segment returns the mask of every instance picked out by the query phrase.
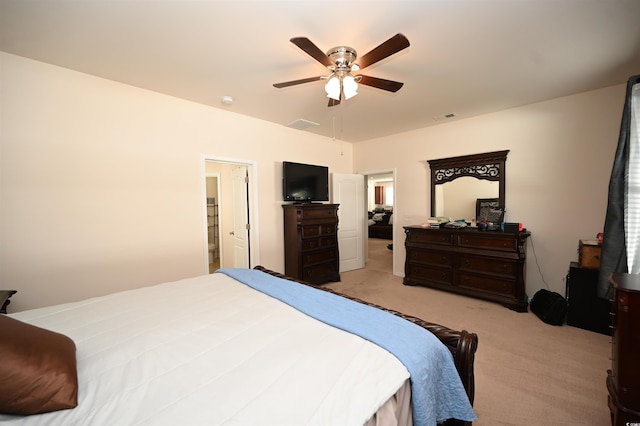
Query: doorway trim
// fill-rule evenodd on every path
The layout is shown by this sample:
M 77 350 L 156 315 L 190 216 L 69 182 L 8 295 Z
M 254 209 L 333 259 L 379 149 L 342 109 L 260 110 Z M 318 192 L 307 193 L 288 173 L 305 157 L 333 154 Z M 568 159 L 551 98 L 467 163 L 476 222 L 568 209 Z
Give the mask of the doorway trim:
M 368 210 L 368 196 L 369 192 L 368 188 L 369 184 L 369 177 L 372 176 L 386 174 L 392 174 L 394 194 L 392 207 L 394 218 L 393 216 L 392 233 L 392 242 L 394 249 L 398 246 L 395 244 L 397 217 L 398 219 L 396 206 L 397 202 L 397 189 L 398 185 L 397 178 L 397 168 L 391 168 L 389 169 L 380 169 L 371 171 L 357 172 L 357 173 L 365 176 L 365 181 L 366 185 L 365 190 L 365 204 Z M 396 260 L 397 250 L 393 250 L 392 262 L 392 275 L 396 275 Z M 366 250 L 367 246 L 365 244 L 365 250 L 367 261 L 368 259 L 368 250 Z M 368 242 L 368 237 L 364 240 Z M 364 214 L 366 214 L 365 210 Z
M 203 261 L 205 274 L 209 274 L 208 253 L 208 244 L 206 200 L 206 163 L 209 162 L 246 166 L 249 178 L 248 187 L 248 201 L 247 199 L 249 213 L 248 218 L 250 227 L 249 232 L 249 261 L 252 268 L 260 264 L 259 224 L 258 181 L 257 177 L 258 173 L 258 169 L 257 162 L 253 160 L 240 159 L 213 155 L 203 155 L 201 159 L 201 197 L 203 224 Z M 220 221 L 225 220 L 221 216 Z

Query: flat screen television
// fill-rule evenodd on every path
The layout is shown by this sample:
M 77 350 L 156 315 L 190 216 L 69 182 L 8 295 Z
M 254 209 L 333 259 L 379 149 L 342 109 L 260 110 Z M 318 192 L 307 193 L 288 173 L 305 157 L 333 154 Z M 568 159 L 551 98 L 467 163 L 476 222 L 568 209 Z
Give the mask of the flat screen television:
M 328 167 L 290 162 L 283 162 L 283 200 L 288 201 L 306 203 L 329 200 L 328 175 Z

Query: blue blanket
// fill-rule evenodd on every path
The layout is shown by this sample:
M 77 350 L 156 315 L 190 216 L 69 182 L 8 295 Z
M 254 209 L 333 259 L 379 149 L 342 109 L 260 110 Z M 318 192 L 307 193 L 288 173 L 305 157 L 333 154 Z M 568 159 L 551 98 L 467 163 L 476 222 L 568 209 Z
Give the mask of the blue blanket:
M 454 418 L 466 421 L 473 421 L 477 419 L 471 406 L 454 364 L 453 358 L 450 352 L 433 334 L 419 326 L 385 311 L 353 301 L 337 295 L 278 278 L 258 270 L 244 269 L 221 269 L 216 272 L 225 274 L 253 288 L 279 300 L 314 318 L 341 329 L 360 336 L 386 349 L 403 363 L 411 375 L 413 414 L 414 426 L 433 426 L 439 421 Z

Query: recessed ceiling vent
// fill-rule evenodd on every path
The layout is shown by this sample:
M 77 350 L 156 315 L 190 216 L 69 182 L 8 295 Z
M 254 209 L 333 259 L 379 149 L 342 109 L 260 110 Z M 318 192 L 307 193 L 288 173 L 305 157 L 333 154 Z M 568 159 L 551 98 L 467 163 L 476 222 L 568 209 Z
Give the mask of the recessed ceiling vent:
M 299 130 L 303 130 L 313 126 L 317 126 L 320 124 L 308 120 L 302 119 L 298 119 L 286 125 L 288 127 Z
M 437 121 L 443 121 L 455 118 L 458 116 L 454 113 L 449 113 L 442 115 L 433 117 L 434 120 Z

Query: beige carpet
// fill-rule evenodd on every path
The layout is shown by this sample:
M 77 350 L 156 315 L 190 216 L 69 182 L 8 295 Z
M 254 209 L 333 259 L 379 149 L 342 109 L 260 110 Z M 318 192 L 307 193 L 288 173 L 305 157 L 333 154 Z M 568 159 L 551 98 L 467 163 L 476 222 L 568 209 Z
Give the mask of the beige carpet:
M 368 264 L 366 268 L 341 274 L 341 282 L 328 284 L 332 288 L 350 295 L 459 330 L 464 329 L 479 334 L 479 343 L 475 365 L 476 388 L 474 408 L 479 420 L 473 424 L 483 426 L 508 425 L 610 425 L 610 419 L 607 405 L 606 372 L 610 365 L 611 346 L 609 336 L 565 325 L 557 327 L 545 324 L 532 313 L 516 313 L 497 304 L 422 287 L 403 286 L 401 277 L 394 277 L 391 272 L 391 251 L 386 248 L 388 240 L 370 239 Z

